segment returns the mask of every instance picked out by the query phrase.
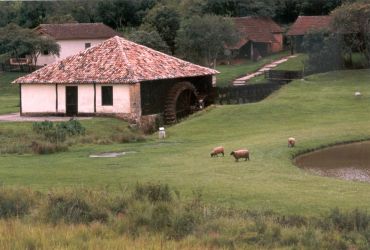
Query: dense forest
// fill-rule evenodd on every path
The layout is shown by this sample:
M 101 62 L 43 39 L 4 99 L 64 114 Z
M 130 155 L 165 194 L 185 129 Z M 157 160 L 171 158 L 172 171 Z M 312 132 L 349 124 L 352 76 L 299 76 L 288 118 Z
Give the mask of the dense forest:
M 277 21 L 284 24 L 293 22 L 299 15 L 324 15 L 328 13 L 344 2 L 351 2 L 340 0 L 97 0 L 81 1 L 76 0 L 72 1 L 58 1 L 36 2 L 30 1 L 18 2 L 0 2 L 0 27 L 4 26 L 12 22 L 24 27 L 33 28 L 42 23 L 75 22 L 102 22 L 114 28 L 123 30 L 128 27 L 138 27 L 157 18 L 156 21 L 171 17 L 177 19 L 186 18 L 197 15 L 211 14 L 225 16 L 248 16 L 253 15 L 273 17 Z

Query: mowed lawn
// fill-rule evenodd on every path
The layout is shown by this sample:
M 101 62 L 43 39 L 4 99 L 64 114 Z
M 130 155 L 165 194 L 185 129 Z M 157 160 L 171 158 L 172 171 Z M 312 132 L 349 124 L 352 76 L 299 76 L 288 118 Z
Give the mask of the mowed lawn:
M 178 125 L 167 128 L 168 138 L 162 142 L 154 134 L 148 142 L 125 144 L 72 146 L 68 152 L 49 155 L 0 155 L 0 182 L 7 186 L 25 186 L 45 191 L 49 189 L 80 186 L 98 188 L 104 188 L 113 192 L 134 186 L 138 182 L 157 182 L 166 183 L 179 191 L 183 197 L 190 197 L 193 191 L 201 191 L 206 202 L 217 205 L 266 210 L 270 209 L 285 214 L 303 214 L 308 215 L 326 212 L 331 208 L 336 207 L 343 209 L 361 208 L 370 209 L 370 184 L 322 177 L 309 174 L 294 166 L 291 159 L 292 155 L 303 150 L 335 142 L 366 138 L 370 137 L 370 70 L 365 70 L 335 72 L 313 76 L 290 83 L 264 101 L 255 104 L 220 106 L 212 107 L 191 117 Z M 247 148 L 251 151 L 251 161 L 236 163 L 229 154 L 232 149 Z M 137 151 L 119 158 L 89 158 L 89 154 L 110 151 Z M 213 158 L 209 157 L 210 149 L 221 144 L 227 149 L 225 157 Z M 110 130 L 111 119 L 107 119 L 105 126 L 88 126 L 88 130 Z M 0 123 L 0 127 L 16 130 L 26 126 L 12 123 Z M 291 136 L 297 137 L 297 147 L 293 149 L 287 148 L 287 138 Z M 364 95 L 360 98 L 355 98 L 353 93 L 358 90 Z

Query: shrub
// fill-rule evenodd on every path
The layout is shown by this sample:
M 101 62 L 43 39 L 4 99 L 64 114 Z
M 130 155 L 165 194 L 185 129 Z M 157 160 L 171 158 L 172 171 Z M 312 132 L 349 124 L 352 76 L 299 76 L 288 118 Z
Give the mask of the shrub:
M 166 230 L 170 228 L 172 224 L 172 215 L 173 211 L 172 211 L 171 207 L 165 204 L 158 204 L 152 211 L 151 219 L 150 223 L 151 227 L 154 231 L 162 231 Z
M 58 144 L 47 142 L 33 141 L 31 145 L 32 152 L 38 154 L 50 154 L 58 152 L 64 152 L 68 150 L 68 148 L 67 146 L 62 144 Z
M 148 199 L 151 203 L 163 201 L 161 202 L 168 202 L 172 201 L 172 195 L 168 185 L 166 183 L 165 185 L 158 183 L 160 184 L 154 184 L 150 183 L 144 184 L 137 183 L 133 194 L 133 197 L 138 200 Z
M 356 209 L 348 213 L 346 213 L 340 212 L 338 208 L 332 209 L 329 215 L 328 218 L 331 224 L 337 229 L 341 231 L 343 230 L 346 231 L 365 231 L 368 229 L 370 221 L 370 216 L 365 212 L 358 209 Z
M 172 231 L 170 233 L 170 237 L 176 239 L 180 239 L 190 234 L 194 231 L 197 224 L 197 220 L 195 215 L 191 212 L 184 212 L 184 213 L 180 215 L 175 217 L 173 221 Z
M 82 223 L 89 223 L 93 221 L 107 221 L 108 217 L 107 213 L 100 211 L 93 207 L 85 200 L 79 197 L 75 194 L 66 194 L 62 195 L 50 195 L 47 203 L 45 216 L 47 221 L 55 224 L 60 221 L 67 223 L 73 224 Z
M 49 130 L 44 132 L 45 139 L 53 143 L 55 143 L 64 142 L 66 139 L 66 134 L 65 130 L 61 129 L 58 126 L 57 128 Z
M 127 200 L 121 197 L 116 197 L 111 203 L 109 207 L 110 211 L 114 213 L 116 215 L 120 213 L 126 213 L 128 208 L 128 204 Z
M 50 130 L 51 130 L 55 127 L 53 127 L 53 123 L 49 121 L 46 120 L 42 122 L 34 122 L 32 126 L 34 132 L 36 132 L 38 134 L 44 134 Z
M 86 130 L 79 121 L 74 119 L 71 119 L 67 122 L 62 122 L 58 124 L 57 123 L 57 128 L 58 128 L 65 131 L 69 136 L 82 135 L 84 135 Z
M 27 214 L 34 203 L 34 198 L 33 193 L 29 192 L 30 191 L 18 190 L 6 190 L 2 189 L 0 192 L 0 217 L 3 218 L 18 217 Z

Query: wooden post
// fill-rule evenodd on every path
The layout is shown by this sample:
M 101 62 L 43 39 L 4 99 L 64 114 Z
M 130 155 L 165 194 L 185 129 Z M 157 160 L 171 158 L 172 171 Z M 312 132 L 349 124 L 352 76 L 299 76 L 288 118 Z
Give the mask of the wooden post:
M 253 61 L 254 60 L 254 56 L 253 45 L 253 41 L 251 41 L 251 60 Z
M 94 113 L 96 113 L 96 84 L 94 81 Z
M 22 89 L 22 84 L 19 84 L 19 94 L 20 98 L 19 102 L 20 108 L 20 115 L 22 115 L 22 92 L 21 87 Z
M 58 84 L 55 84 L 55 88 L 56 98 L 56 104 L 55 102 L 56 107 L 55 105 L 56 110 L 56 114 L 58 114 Z

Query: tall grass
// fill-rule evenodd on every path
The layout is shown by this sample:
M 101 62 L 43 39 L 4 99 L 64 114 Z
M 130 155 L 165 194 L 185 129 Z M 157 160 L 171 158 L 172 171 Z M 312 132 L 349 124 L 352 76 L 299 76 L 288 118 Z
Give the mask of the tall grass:
M 211 206 L 203 202 L 198 194 L 190 199 L 184 200 L 178 198 L 173 190 L 166 185 L 149 183 L 139 184 L 134 189 L 114 195 L 110 194 L 108 190 L 100 191 L 87 189 L 53 190 L 47 193 L 40 193 L 29 190 L 23 190 L 4 188 L 0 189 L 0 249 L 53 249 L 57 248 L 70 249 L 118 249 L 123 246 L 136 245 L 143 248 L 153 245 L 153 249 L 226 249 L 257 248 L 335 249 L 369 249 L 370 215 L 367 211 L 358 209 L 347 211 L 334 209 L 319 216 L 312 217 L 291 215 L 281 215 L 272 211 L 261 211 Z M 158 190 L 176 198 L 166 199 L 151 198 L 153 193 L 158 193 Z

